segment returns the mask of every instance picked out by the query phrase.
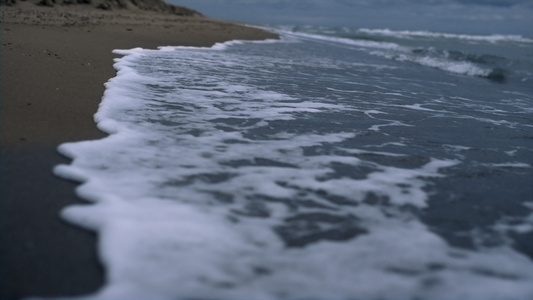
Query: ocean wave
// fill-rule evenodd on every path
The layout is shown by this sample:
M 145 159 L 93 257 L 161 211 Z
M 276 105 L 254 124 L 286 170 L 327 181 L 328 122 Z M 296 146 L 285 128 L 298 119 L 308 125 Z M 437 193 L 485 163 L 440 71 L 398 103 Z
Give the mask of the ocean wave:
M 428 67 L 439 69 L 448 72 L 461 75 L 480 77 L 486 78 L 493 81 L 500 82 L 505 82 L 505 75 L 506 71 L 504 69 L 497 67 L 494 68 L 490 67 L 483 67 L 466 60 L 455 60 L 424 55 L 420 56 L 401 53 L 395 53 L 375 51 L 372 54 L 403 62 L 409 62 Z
M 489 76 L 491 60 L 424 47 L 385 47 L 385 43 L 299 33 L 261 46 L 247 42 L 230 42 L 207 48 L 162 47 L 158 50 L 131 49 L 113 51 L 124 56 L 115 60 L 116 76 L 107 83 L 104 98 L 95 117 L 99 127 L 112 135 L 102 140 L 63 144 L 58 151 L 74 160 L 53 170 L 56 175 L 83 183 L 75 193 L 94 204 L 70 206 L 60 214 L 65 220 L 97 232 L 100 257 L 108 279 L 99 292 L 84 299 L 304 299 L 349 299 L 397 299 L 432 298 L 531 299 L 533 271 L 528 249 L 513 250 L 514 233 L 530 233 L 532 217 L 524 216 L 522 202 L 531 199 L 527 176 L 531 176 L 527 111 L 531 105 L 531 95 L 509 85 L 507 95 L 496 85 L 457 85 L 455 76 L 433 76 L 430 69 L 411 65 L 407 62 L 475 76 Z M 484 205 L 484 216 L 471 220 L 480 205 Z M 509 210 L 501 214 L 501 199 Z M 466 220 L 456 225 L 458 216 Z M 463 242 L 455 243 L 458 234 Z
M 463 39 L 471 38 L 493 42 L 506 39 L 511 40 L 518 36 L 475 36 L 451 34 L 443 34 L 419 31 L 415 32 L 405 31 L 393 31 L 386 29 L 373 30 L 369 29 L 354 29 L 322 27 L 288 26 L 277 27 L 278 32 L 286 36 L 333 43 L 357 47 L 367 51 L 372 55 L 376 55 L 397 61 L 415 63 L 419 65 L 438 69 L 455 74 L 486 78 L 493 81 L 502 83 L 506 81 L 508 71 L 502 67 L 511 63 L 507 58 L 496 55 L 480 53 L 473 53 L 457 50 L 445 50 L 432 47 L 415 47 L 389 41 L 381 41 L 360 34 L 359 32 L 394 35 L 404 38 L 409 34 L 437 38 L 446 38 L 455 37 Z
M 388 36 L 405 38 L 406 37 L 417 37 L 438 38 L 459 39 L 464 40 L 479 41 L 483 41 L 492 43 L 501 42 L 512 42 L 533 43 L 533 39 L 528 38 L 518 35 L 501 35 L 497 34 L 489 35 L 477 35 L 465 34 L 445 33 L 425 31 L 398 31 L 387 29 L 372 29 L 362 28 L 357 31 L 368 34 Z
M 389 42 L 385 42 L 375 41 L 369 40 L 355 39 L 344 37 L 328 36 L 328 35 L 308 33 L 300 32 L 296 32 L 284 31 L 283 33 L 289 36 L 292 36 L 302 38 L 318 40 L 343 44 L 367 48 L 390 49 L 399 49 L 403 47 L 395 43 Z

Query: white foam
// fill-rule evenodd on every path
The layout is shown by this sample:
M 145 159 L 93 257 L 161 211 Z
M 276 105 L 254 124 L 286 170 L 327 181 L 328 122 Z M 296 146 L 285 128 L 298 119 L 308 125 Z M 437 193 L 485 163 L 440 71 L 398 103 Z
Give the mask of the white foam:
M 532 293 L 528 283 L 533 273 L 522 265 L 530 263 L 527 259 L 505 249 L 495 249 L 482 254 L 461 250 L 449 250 L 445 243 L 414 220 L 397 223 L 373 223 L 373 233 L 345 243 L 323 242 L 301 249 L 284 249 L 272 234 L 250 223 L 245 226 L 233 224 L 211 212 L 180 204 L 148 200 L 134 203 L 119 201 L 105 205 L 99 204 L 90 208 L 70 209 L 65 212 L 77 220 L 87 219 L 95 228 L 103 228 L 100 237 L 100 253 L 108 271 L 108 284 L 89 299 L 181 299 L 192 298 L 243 299 L 290 299 L 299 298 L 336 299 L 351 298 L 357 294 L 357 299 L 380 298 L 440 298 L 457 299 L 479 297 L 484 299 L 519 298 Z
M 381 42 L 365 40 L 358 40 L 346 38 L 330 36 L 315 34 L 299 32 L 282 32 L 286 35 L 295 37 L 300 38 L 316 40 L 324 41 L 342 44 L 346 45 L 366 48 L 385 49 L 391 50 L 392 49 L 403 49 L 400 45 L 390 42 Z
M 404 105 L 395 105 L 393 106 L 401 107 L 409 109 L 425 111 L 438 112 L 437 110 L 430 109 L 422 107 L 423 104 L 417 103 L 416 104 Z
M 459 145 L 451 145 L 445 144 L 441 146 L 445 147 L 443 148 L 449 149 L 453 151 L 466 151 L 471 149 L 471 147 L 467 147 Z
M 499 35 L 495 34 L 491 35 L 473 35 L 465 34 L 445 33 L 425 31 L 398 31 L 387 29 L 369 29 L 363 28 L 358 31 L 366 33 L 405 38 L 406 37 L 419 37 L 440 38 L 457 39 L 475 41 L 481 41 L 493 43 L 500 42 L 507 42 L 509 41 L 514 42 L 529 43 L 533 43 L 533 39 L 526 38 L 519 35 Z
M 472 76 L 487 77 L 493 70 L 489 68 L 484 68 L 468 61 L 458 61 L 442 57 L 427 55 L 421 56 L 412 54 L 412 48 L 404 46 L 391 42 L 372 41 L 360 39 L 354 39 L 324 35 L 298 32 L 281 31 L 285 35 L 303 39 L 310 39 L 316 41 L 323 41 L 357 47 L 361 49 L 371 50 L 371 54 L 380 56 L 399 61 L 415 63 L 424 66 L 430 67 L 457 74 Z M 526 39 L 515 36 L 498 36 L 500 35 L 488 36 L 462 35 L 442 33 L 420 32 L 380 30 L 360 29 L 359 31 L 368 33 L 395 36 L 422 36 L 429 37 L 454 38 L 495 42 L 502 41 L 526 41 L 533 42 L 533 40 Z
M 62 218 L 97 232 L 99 240 L 98 252 L 106 271 L 106 284 L 88 299 L 312 299 L 443 298 L 451 299 L 480 298 L 485 299 L 526 298 L 533 295 L 531 260 L 507 247 L 471 251 L 455 249 L 427 228 L 407 208 L 425 208 L 427 204 L 429 179 L 443 176 L 442 170 L 459 164 L 457 160 L 433 158 L 417 167 L 401 168 L 364 160 L 366 154 L 392 159 L 406 156 L 391 152 L 365 150 L 347 146 L 356 144 L 365 128 L 340 127 L 317 130 L 302 121 L 319 121 L 321 114 L 341 111 L 369 116 L 387 114 L 379 103 L 370 103 L 377 109 L 354 108 L 321 96 L 301 97 L 254 84 L 254 80 L 265 80 L 261 71 L 272 63 L 270 59 L 227 51 L 242 44 L 236 43 L 210 48 L 164 48 L 158 51 L 122 50 L 116 52 L 126 56 L 116 60 L 117 76 L 107 83 L 105 95 L 96 117 L 99 127 L 111 134 L 106 139 L 61 145 L 60 151 L 73 159 L 72 165 L 56 167 L 55 174 L 82 182 L 76 193 L 95 204 L 71 206 L 62 212 Z M 288 248 L 278 231 L 289 226 L 296 237 L 338 228 L 359 228 L 356 235 L 333 241 L 327 239 L 301 247 Z M 377 131 L 383 126 L 411 126 L 395 120 L 384 120 L 387 124 L 371 126 Z M 397 146 L 408 147 L 404 143 L 391 141 L 373 147 Z M 314 214 L 335 219 L 331 222 L 305 217 Z M 314 63 L 288 61 L 299 69 Z M 421 103 L 406 108 L 426 113 Z M 357 167 L 366 170 L 363 176 L 355 176 Z
M 427 56 L 419 56 L 406 53 L 397 53 L 374 51 L 372 54 L 399 61 L 416 63 L 417 64 L 430 67 L 457 74 L 472 76 L 487 77 L 491 73 L 491 69 L 479 67 L 473 63 L 465 61 L 455 61 L 443 58 Z
M 384 124 L 372 125 L 372 126 L 368 128 L 368 130 L 375 131 L 377 132 L 381 130 L 381 126 L 382 127 L 399 126 L 412 127 L 413 125 L 406 124 L 402 122 L 393 120 L 383 120 L 388 122 Z
M 532 166 L 530 164 L 518 162 L 508 162 L 506 163 L 501 163 L 485 164 L 488 166 L 499 168 L 532 168 Z
M 358 149 L 354 149 L 340 148 L 344 151 L 351 154 L 365 154 L 380 155 L 394 157 L 404 157 L 407 155 L 403 154 L 393 153 L 389 152 L 375 151 L 362 150 Z M 376 148 L 383 147 L 389 145 L 401 146 L 405 146 L 405 144 L 397 143 L 387 143 L 384 145 L 378 145 L 380 146 L 373 145 L 373 147 L 378 147 Z

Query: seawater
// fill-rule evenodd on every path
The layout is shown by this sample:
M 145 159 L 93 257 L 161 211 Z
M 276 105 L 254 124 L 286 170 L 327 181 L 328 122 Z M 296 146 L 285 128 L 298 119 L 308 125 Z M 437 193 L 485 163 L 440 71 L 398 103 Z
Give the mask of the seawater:
M 533 295 L 533 187 L 533 39 L 506 35 L 481 36 L 415 31 L 282 26 L 272 28 L 282 39 L 259 42 L 233 41 L 208 48 L 164 47 L 157 50 L 115 50 L 117 75 L 107 83 L 104 97 L 95 118 L 99 128 L 110 134 L 106 139 L 60 145 L 59 151 L 74 161 L 54 168 L 57 175 L 83 183 L 76 189 L 79 196 L 93 203 L 68 207 L 60 214 L 68 221 L 98 233 L 98 251 L 106 272 L 107 283 L 90 299 L 531 299 Z

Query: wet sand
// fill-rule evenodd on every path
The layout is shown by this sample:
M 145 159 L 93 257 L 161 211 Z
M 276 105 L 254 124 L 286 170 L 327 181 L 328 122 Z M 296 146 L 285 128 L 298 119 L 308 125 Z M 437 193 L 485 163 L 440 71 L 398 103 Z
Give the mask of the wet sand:
M 271 33 L 229 22 L 197 16 L 187 17 L 130 9 L 106 11 L 87 5 L 41 7 L 28 2 L 20 2 L 16 6 L 1 6 L 2 22 L 0 26 L 0 142 L 0 299 L 17 299 L 30 296 L 70 296 L 92 293 L 105 282 L 103 269 L 98 262 L 94 234 L 66 223 L 59 218 L 59 211 L 67 205 L 85 202 L 74 195 L 76 184 L 56 177 L 51 173 L 54 166 L 69 161 L 57 153 L 57 145 L 66 142 L 103 138 L 104 134 L 96 128 L 93 118 L 104 91 L 104 83 L 114 75 L 112 49 L 147 48 L 170 45 L 209 46 L 215 43 L 235 39 L 257 40 L 277 37 Z

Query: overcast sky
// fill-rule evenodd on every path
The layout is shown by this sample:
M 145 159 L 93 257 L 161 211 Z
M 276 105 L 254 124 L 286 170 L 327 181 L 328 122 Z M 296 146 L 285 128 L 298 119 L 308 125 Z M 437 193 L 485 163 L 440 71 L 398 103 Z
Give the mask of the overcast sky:
M 533 36 L 533 0 L 165 0 L 169 3 L 193 8 L 208 16 L 260 24 L 311 25 L 342 26 L 360 28 L 385 28 L 403 30 L 423 30 L 488 34 L 494 33 L 503 34 L 519 34 L 527 36 Z

